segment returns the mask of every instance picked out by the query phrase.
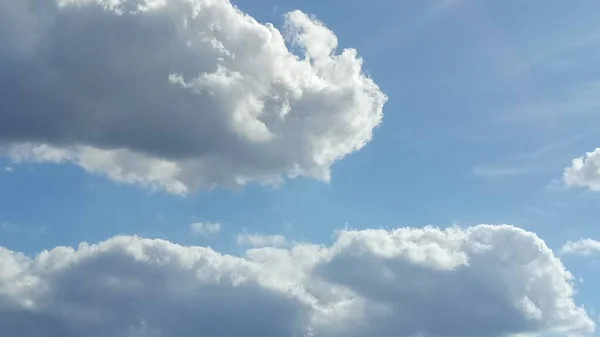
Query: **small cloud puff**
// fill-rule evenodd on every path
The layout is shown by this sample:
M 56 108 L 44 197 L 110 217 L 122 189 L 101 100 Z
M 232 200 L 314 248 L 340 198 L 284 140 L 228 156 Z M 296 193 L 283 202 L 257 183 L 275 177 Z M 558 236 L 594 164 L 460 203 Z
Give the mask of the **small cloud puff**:
M 193 235 L 206 235 L 215 234 L 219 233 L 221 226 L 219 222 L 198 222 L 190 225 L 190 229 Z
M 562 246 L 561 252 L 565 254 L 589 255 L 593 253 L 600 253 L 600 242 L 589 238 L 584 238 L 586 239 L 582 239 L 575 241 L 569 241 Z
M 596 148 L 595 150 L 588 152 L 583 156 L 573 159 L 570 167 L 565 168 L 563 175 L 563 180 L 566 185 L 570 187 L 582 187 L 587 188 L 592 191 L 600 191 L 600 148 Z

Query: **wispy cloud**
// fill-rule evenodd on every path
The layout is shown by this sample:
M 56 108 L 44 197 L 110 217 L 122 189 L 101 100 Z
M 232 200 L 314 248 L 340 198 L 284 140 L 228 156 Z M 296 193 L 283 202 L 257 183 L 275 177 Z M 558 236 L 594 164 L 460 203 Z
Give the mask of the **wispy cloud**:
M 404 20 L 398 20 L 392 25 L 385 28 L 376 35 L 369 38 L 364 49 L 371 57 L 382 54 L 386 51 L 396 46 L 417 33 L 443 16 L 448 10 L 463 0 L 436 0 L 429 8 L 426 12 L 412 22 L 407 22 Z
M 567 189 L 569 187 L 560 179 L 552 179 L 548 184 L 546 187 L 547 190 L 556 191 L 563 191 Z
M 0 230 L 3 231 L 11 231 L 15 228 L 11 223 L 7 222 L 0 222 Z
M 554 212 L 550 211 L 545 208 L 543 208 L 535 206 L 529 206 L 526 210 L 526 211 L 529 215 L 533 215 L 533 216 L 546 218 L 554 216 Z
M 543 157 L 548 156 L 562 148 L 572 145 L 589 137 L 600 133 L 599 127 L 588 131 L 578 133 L 573 136 L 558 140 L 528 152 L 515 154 L 503 160 L 505 165 L 496 164 L 478 165 L 473 168 L 473 175 L 484 177 L 504 177 L 517 176 L 536 172 L 544 168 L 549 167 L 548 160 L 540 161 Z M 555 158 L 549 158 L 558 163 L 559 159 Z M 560 163 L 564 160 L 560 157 Z
M 584 50 L 587 48 L 600 45 L 600 30 L 596 29 L 586 29 L 584 33 L 578 32 L 571 32 L 564 35 L 567 36 L 560 39 L 552 33 L 552 43 L 547 43 L 541 48 L 531 53 L 522 64 L 522 67 L 517 69 L 517 73 L 521 73 L 546 63 L 551 63 L 555 69 L 560 69 L 566 66 L 577 65 L 569 59 L 567 55 L 578 50 Z
M 538 149 L 528 153 L 521 155 L 524 158 L 535 159 L 540 157 L 555 150 L 572 144 L 597 134 L 600 133 L 600 128 L 596 128 L 586 132 L 579 133 L 574 136 L 563 139 L 551 144 L 542 147 Z
M 580 80 L 566 81 L 553 81 L 554 88 L 548 89 L 548 95 L 542 95 L 530 93 L 530 97 L 525 97 L 526 103 L 508 109 L 508 112 L 499 115 L 494 120 L 499 123 L 518 124 L 537 123 L 538 127 L 542 122 L 548 125 L 558 126 L 563 125 L 565 120 L 576 121 L 583 118 L 583 122 L 587 123 L 591 122 L 590 118 L 596 117 L 593 115 L 600 107 L 600 81 L 578 81 Z M 592 120 L 598 123 L 599 119 L 597 117 Z
M 509 167 L 487 166 L 477 166 L 473 168 L 473 173 L 478 176 L 487 177 L 499 177 L 514 176 L 526 174 L 532 172 L 531 168 L 527 167 Z
M 190 227 L 192 234 L 197 235 L 208 235 L 215 234 L 219 233 L 221 226 L 219 222 L 197 222 L 191 224 Z
M 236 238 L 236 242 L 241 245 L 245 245 L 253 247 L 268 247 L 266 246 L 279 247 L 286 245 L 286 238 L 282 235 L 273 235 L 255 234 L 251 234 L 246 232 L 242 232 L 237 234 Z
M 0 232 L 9 233 L 19 235 L 42 235 L 47 234 L 48 230 L 47 226 L 43 225 L 39 226 L 26 226 L 18 225 L 12 222 L 6 221 L 0 221 Z

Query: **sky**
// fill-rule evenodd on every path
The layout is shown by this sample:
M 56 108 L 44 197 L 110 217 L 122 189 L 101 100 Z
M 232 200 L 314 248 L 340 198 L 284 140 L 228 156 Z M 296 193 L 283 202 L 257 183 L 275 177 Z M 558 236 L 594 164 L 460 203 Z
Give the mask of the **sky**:
M 600 196 L 600 31 L 599 2 L 452 0 L 405 1 L 95 0 L 0 0 L 0 249 L 0 335 L 43 336 L 390 336 L 595 336 L 600 307 L 600 293 L 595 285 L 600 276 L 600 230 L 596 217 Z

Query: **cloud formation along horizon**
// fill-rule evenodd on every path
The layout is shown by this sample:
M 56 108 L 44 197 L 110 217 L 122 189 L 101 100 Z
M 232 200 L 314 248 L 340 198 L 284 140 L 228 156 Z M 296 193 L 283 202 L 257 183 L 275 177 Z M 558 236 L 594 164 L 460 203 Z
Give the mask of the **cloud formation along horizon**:
M 241 257 L 222 254 L 205 247 L 184 247 L 167 241 L 121 236 L 93 245 L 83 243 L 77 249 L 58 247 L 31 258 L 6 249 L 0 249 L 0 335 L 25 337 L 126 336 L 191 336 L 200 333 L 212 336 L 257 336 L 274 337 L 297 336 L 354 337 L 428 336 L 461 337 L 535 335 L 545 334 L 582 335 L 594 332 L 595 324 L 583 308 L 573 302 L 573 277 L 543 241 L 533 233 L 511 226 L 480 225 L 465 229 L 403 228 L 390 231 L 380 230 L 340 231 L 333 245 L 296 244 L 288 249 L 269 247 L 249 250 Z
M 140 0 L 0 0 L 0 90 L 6 94 L 0 104 L 0 151 L 17 161 L 73 163 L 92 173 L 103 174 L 116 181 L 164 189 L 172 193 L 183 194 L 215 186 L 238 187 L 251 182 L 278 183 L 287 177 L 305 176 L 326 181 L 330 178 L 330 166 L 345 156 L 360 149 L 371 140 L 373 129 L 381 122 L 387 97 L 374 82 L 363 73 L 362 61 L 351 48 L 337 52 L 337 36 L 319 21 L 299 11 L 287 12 L 283 30 L 258 22 L 225 0 L 176 0 L 162 1 Z

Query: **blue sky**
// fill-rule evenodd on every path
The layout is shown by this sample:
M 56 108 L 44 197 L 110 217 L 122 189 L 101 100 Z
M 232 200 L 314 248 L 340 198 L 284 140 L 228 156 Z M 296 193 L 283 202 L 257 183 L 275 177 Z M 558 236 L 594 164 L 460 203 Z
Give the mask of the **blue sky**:
M 363 69 L 389 98 L 383 108 L 383 122 L 374 129 L 372 140 L 361 149 L 333 162 L 329 183 L 306 177 L 287 179 L 279 185 L 266 185 L 256 182 L 231 189 L 220 186 L 180 195 L 119 182 L 68 163 L 17 162 L 6 155 L 0 159 L 0 246 L 30 255 L 61 245 L 75 246 L 82 242 L 98 242 L 122 234 L 164 239 L 179 244 L 209 246 L 221 252 L 242 253 L 235 236 L 244 232 L 286 236 L 287 240 L 331 244 L 335 231 L 344 228 L 360 229 L 459 225 L 463 228 L 479 224 L 511 224 L 536 233 L 557 255 L 565 242 L 600 237 L 597 215 L 600 193 L 583 186 L 568 186 L 563 179 L 564 169 L 571 166 L 571 161 L 600 146 L 599 98 L 600 24 L 597 19 L 600 3 L 593 1 L 459 1 L 330 1 L 238 0 L 232 2 L 261 23 L 270 22 L 280 29 L 286 12 L 297 9 L 314 15 L 336 34 L 340 49 L 353 47 L 364 60 Z M 570 271 L 585 282 L 576 281 L 576 302 L 591 310 L 600 309 L 600 293 L 594 288 L 599 271 L 593 254 L 583 258 L 575 255 L 561 258 Z M 192 235 L 191 223 L 219 222 L 219 235 Z

